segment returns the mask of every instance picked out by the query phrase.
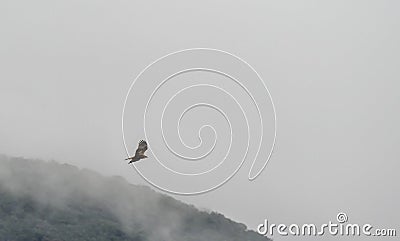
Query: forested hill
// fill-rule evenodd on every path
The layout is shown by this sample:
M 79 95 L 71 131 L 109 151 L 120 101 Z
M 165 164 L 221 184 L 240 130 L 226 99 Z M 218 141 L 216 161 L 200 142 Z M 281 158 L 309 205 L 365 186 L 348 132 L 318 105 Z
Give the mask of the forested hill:
M 263 241 L 268 240 L 252 231 L 246 230 L 246 226 L 232 221 L 217 213 L 209 213 L 197 210 L 194 206 L 187 205 L 166 195 L 160 194 L 146 187 L 131 185 L 122 178 L 118 177 L 105 177 L 88 170 L 81 170 L 71 165 L 0 156 L 0 241 L 7 241 L 104 241 L 118 240 L 135 241 Z

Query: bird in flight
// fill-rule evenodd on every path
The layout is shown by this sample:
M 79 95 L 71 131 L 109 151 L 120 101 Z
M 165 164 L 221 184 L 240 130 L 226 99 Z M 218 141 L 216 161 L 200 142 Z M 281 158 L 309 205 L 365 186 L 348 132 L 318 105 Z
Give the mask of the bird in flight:
M 148 157 L 144 154 L 147 149 L 148 149 L 147 144 L 147 142 L 143 140 L 141 140 L 138 145 L 138 147 L 135 153 L 135 156 L 124 159 L 126 160 L 130 160 L 129 163 L 129 164 L 140 160 Z

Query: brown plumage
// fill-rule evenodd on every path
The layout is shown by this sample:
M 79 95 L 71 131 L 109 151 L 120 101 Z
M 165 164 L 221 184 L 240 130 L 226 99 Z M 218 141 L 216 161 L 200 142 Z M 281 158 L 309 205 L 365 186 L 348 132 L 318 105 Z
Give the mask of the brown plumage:
M 135 156 L 124 159 L 126 160 L 130 160 L 129 163 L 130 165 L 130 163 L 138 161 L 142 159 L 147 158 L 146 154 L 145 156 L 144 154 L 147 149 L 148 149 L 146 141 L 142 140 L 141 140 L 138 145 L 138 147 L 135 153 Z

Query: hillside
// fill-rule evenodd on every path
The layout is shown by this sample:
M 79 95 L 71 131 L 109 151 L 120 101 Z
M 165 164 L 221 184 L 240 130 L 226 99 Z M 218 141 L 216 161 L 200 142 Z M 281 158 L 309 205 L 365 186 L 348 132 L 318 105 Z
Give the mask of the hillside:
M 217 213 L 209 213 L 198 210 L 194 207 L 183 203 L 165 195 L 160 194 L 146 187 L 128 184 L 122 177 L 104 177 L 94 172 L 87 170 L 81 170 L 71 165 L 0 156 L 0 240 L 8 241 L 57 241 L 88 241 L 92 240 L 101 241 L 119 240 L 128 241 L 263 241 L 268 240 L 252 231 L 247 231 L 245 225 L 234 222 Z

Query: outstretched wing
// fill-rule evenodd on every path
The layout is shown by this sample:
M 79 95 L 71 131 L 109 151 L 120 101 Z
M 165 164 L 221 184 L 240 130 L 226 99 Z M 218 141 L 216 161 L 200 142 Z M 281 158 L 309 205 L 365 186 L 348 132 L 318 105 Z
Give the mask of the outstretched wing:
M 135 156 L 139 156 L 144 155 L 144 152 L 148 149 L 147 144 L 147 142 L 143 140 L 141 140 L 138 145 L 138 147 L 136 151 Z

